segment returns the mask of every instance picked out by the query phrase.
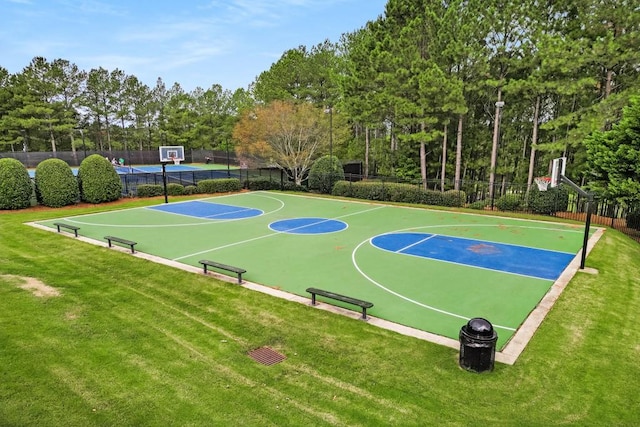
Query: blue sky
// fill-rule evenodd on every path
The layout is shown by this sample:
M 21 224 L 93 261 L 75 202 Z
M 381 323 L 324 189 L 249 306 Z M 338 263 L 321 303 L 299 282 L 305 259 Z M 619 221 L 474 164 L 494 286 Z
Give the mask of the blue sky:
M 176 81 L 187 91 L 200 87 L 206 89 L 217 83 L 230 90 L 247 87 L 261 72 L 269 69 L 286 50 L 303 45 L 310 47 L 328 39 L 336 43 L 342 34 L 356 30 L 383 14 L 386 0 L 114 0 L 0 0 L 0 65 L 12 73 L 18 73 L 36 56 L 42 56 L 51 61 L 58 58 L 66 59 L 87 71 L 102 66 L 110 71 L 117 68 L 135 76 L 152 88 L 159 76 L 169 88 Z

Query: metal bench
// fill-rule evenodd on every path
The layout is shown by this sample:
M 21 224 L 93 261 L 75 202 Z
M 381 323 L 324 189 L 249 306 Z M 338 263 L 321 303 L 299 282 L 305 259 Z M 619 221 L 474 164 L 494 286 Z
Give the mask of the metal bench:
M 78 237 L 78 230 L 81 228 L 76 226 L 64 223 L 57 222 L 53 224 L 57 227 L 57 231 L 60 233 L 61 232 L 61 228 L 64 228 L 74 232 L 75 237 Z
M 311 305 L 316 305 L 316 295 L 322 296 L 328 298 L 358 306 L 362 308 L 362 315 L 361 319 L 367 320 L 366 309 L 373 307 L 373 303 L 365 301 L 350 297 L 325 290 L 314 288 L 307 288 L 306 291 L 311 293 L 312 299 Z
M 113 236 L 106 236 L 104 237 L 108 242 L 109 247 L 112 247 L 112 242 L 116 242 L 130 247 L 132 253 L 136 253 L 135 252 L 134 246 L 138 243 L 136 242 L 125 239 Z
M 237 274 L 238 282 L 240 285 L 242 282 L 242 274 L 247 272 L 246 270 L 238 267 L 227 265 L 220 263 L 208 260 L 201 260 L 199 261 L 203 266 L 204 270 L 204 274 L 207 274 L 208 269 L 206 268 L 210 267 L 228 271 L 232 272 Z

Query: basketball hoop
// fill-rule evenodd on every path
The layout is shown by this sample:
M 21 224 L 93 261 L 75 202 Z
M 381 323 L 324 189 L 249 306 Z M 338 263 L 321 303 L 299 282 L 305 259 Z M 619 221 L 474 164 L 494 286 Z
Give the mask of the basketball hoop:
M 533 179 L 538 187 L 539 191 L 546 191 L 548 188 L 551 182 L 551 178 L 549 177 L 537 177 Z

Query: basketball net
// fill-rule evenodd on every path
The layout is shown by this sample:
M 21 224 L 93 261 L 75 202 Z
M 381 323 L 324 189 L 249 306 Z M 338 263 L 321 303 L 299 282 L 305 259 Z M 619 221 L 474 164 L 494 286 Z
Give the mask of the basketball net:
M 551 178 L 549 177 L 537 177 L 533 179 L 538 187 L 539 191 L 546 191 L 551 182 Z

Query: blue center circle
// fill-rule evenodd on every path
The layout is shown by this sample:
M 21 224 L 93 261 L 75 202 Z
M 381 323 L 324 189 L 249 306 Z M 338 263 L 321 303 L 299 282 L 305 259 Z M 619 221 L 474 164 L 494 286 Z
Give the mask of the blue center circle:
M 270 224 L 269 228 L 274 231 L 283 233 L 294 234 L 323 234 L 341 231 L 347 228 L 346 222 L 331 219 L 311 217 L 309 218 L 295 218 L 277 221 Z

